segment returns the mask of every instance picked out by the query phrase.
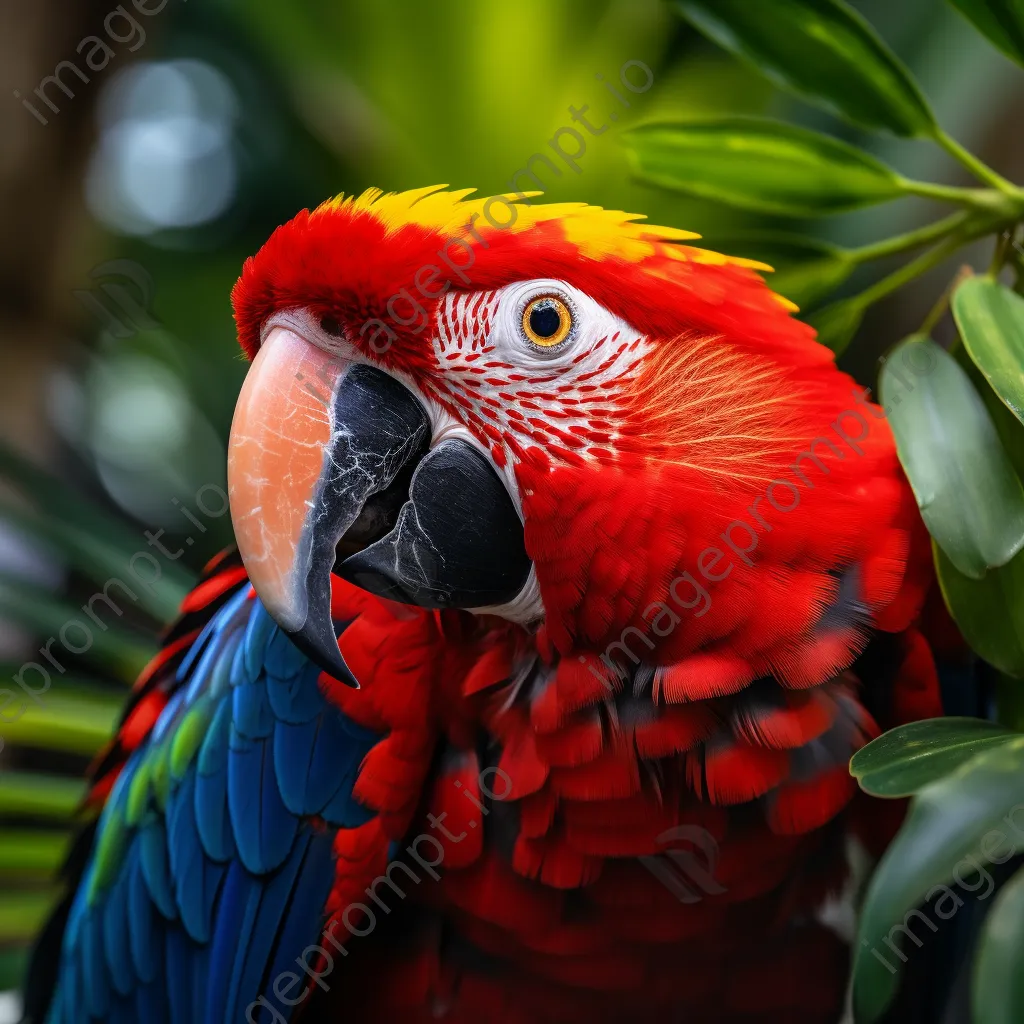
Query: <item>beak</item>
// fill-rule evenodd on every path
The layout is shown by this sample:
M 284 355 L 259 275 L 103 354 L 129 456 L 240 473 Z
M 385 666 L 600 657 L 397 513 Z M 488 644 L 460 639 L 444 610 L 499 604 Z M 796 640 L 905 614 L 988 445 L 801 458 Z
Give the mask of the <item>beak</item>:
M 409 389 L 384 371 L 329 354 L 287 328 L 277 327 L 268 334 L 243 384 L 232 423 L 228 462 L 229 497 L 238 546 L 253 586 L 271 615 L 305 653 L 342 682 L 358 685 L 341 657 L 331 613 L 331 571 L 381 597 L 432 608 L 496 606 L 512 600 L 526 584 L 531 564 L 524 547 L 522 524 L 508 491 L 486 456 L 466 441 L 447 440 L 430 450 L 431 425 L 423 405 Z

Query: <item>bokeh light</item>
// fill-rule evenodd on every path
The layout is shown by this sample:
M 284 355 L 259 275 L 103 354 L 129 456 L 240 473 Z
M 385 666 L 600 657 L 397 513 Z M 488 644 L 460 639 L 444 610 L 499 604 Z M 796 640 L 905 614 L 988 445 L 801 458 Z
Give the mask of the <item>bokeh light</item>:
M 217 68 L 194 58 L 155 62 L 142 62 L 113 77 L 104 90 L 99 109 L 100 137 L 86 176 L 86 199 L 93 214 L 111 229 L 127 235 L 147 235 L 165 229 L 194 227 L 214 220 L 228 209 L 237 191 L 237 163 L 233 147 L 233 132 L 239 106 L 231 83 Z

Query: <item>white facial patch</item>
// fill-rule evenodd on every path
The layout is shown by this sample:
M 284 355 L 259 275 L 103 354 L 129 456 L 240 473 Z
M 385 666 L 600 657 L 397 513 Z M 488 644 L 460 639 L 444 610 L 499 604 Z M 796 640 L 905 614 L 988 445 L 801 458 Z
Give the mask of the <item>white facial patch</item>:
M 556 457 L 561 453 L 596 459 L 609 454 L 618 435 L 618 402 L 624 384 L 635 375 L 650 347 L 644 336 L 584 293 L 562 281 L 536 278 L 486 292 L 448 293 L 439 304 L 434 349 L 441 376 L 424 384 L 422 390 L 455 409 L 477 434 L 487 438 L 493 455 L 498 448 L 515 461 L 515 449 L 504 442 L 509 437 L 522 448 L 538 446 Z M 533 301 L 550 295 L 569 309 L 572 325 L 564 341 L 549 348 L 533 344 L 523 328 L 524 313 Z

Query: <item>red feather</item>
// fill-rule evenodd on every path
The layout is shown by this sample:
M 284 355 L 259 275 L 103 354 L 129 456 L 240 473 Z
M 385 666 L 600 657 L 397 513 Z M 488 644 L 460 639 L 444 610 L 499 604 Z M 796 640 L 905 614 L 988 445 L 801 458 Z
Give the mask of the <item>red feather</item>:
M 732 804 L 748 801 L 769 791 L 785 778 L 789 764 L 789 755 L 783 751 L 751 746 L 738 742 L 720 740 L 716 744 L 688 754 L 686 761 L 687 782 L 694 791 L 715 803 Z

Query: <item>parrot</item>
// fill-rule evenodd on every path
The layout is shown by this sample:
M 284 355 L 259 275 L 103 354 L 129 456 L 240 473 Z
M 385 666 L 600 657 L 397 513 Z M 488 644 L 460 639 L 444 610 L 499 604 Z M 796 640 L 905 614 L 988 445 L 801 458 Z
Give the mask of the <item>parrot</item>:
M 766 265 L 695 246 L 696 234 L 581 202 L 539 203 L 535 192 L 486 197 L 444 186 L 335 197 L 279 226 L 244 266 L 231 295 L 239 345 L 250 362 L 234 412 L 226 460 L 235 547 L 212 560 L 134 688 L 116 735 L 92 765 L 83 823 L 63 872 L 64 895 L 38 942 L 25 993 L 30 1024 L 282 1024 L 286 1022 L 836 1024 L 844 1012 L 852 937 L 839 912 L 857 847 L 877 857 L 898 827 L 902 807 L 857 792 L 849 757 L 885 729 L 942 713 L 935 663 L 920 623 L 932 580 L 930 544 L 885 416 L 765 280 Z

